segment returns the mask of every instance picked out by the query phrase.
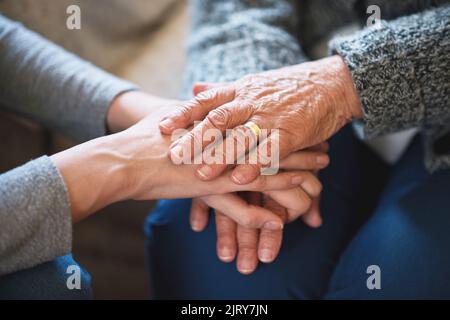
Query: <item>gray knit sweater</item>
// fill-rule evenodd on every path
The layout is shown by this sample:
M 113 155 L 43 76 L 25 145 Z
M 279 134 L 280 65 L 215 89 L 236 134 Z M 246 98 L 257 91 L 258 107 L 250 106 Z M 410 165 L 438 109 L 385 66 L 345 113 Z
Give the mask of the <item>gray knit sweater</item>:
M 349 66 L 362 103 L 366 137 L 373 137 L 410 128 L 420 128 L 426 139 L 426 163 L 430 171 L 450 166 L 450 149 L 444 137 L 450 133 L 450 9 L 449 0 L 379 0 L 375 1 L 351 0 L 301 0 L 297 1 L 279 0 L 192 0 L 192 30 L 188 45 L 189 64 L 187 73 L 186 90 L 190 88 L 194 81 L 231 81 L 247 74 L 299 63 L 308 59 L 308 53 L 314 44 L 345 25 L 359 21 L 363 26 L 368 18 L 366 11 L 369 4 L 376 4 L 381 8 L 382 28 L 366 29 L 347 38 L 334 38 L 330 44 L 330 51 L 341 55 Z
M 0 108 L 24 115 L 40 122 L 49 127 L 81 140 L 86 140 L 105 134 L 105 122 L 107 110 L 115 96 L 122 92 L 132 89 L 134 85 L 120 80 L 67 52 L 18 24 L 0 15 Z M 6 173 L 0 175 L 0 275 L 36 265 L 71 251 L 72 227 L 69 200 L 63 179 L 49 158 L 44 156 Z

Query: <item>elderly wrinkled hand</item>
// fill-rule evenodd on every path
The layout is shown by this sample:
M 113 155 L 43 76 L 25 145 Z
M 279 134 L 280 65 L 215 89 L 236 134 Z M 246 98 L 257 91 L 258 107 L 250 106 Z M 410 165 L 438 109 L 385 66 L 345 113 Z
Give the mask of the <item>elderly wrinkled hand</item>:
M 247 183 L 257 178 L 260 174 L 263 163 L 239 163 L 238 160 L 249 156 L 253 148 L 259 153 L 276 148 L 281 162 L 293 153 L 318 144 L 326 140 L 352 119 L 361 117 L 361 107 L 348 68 L 340 57 L 336 56 L 330 58 L 253 75 L 249 75 L 233 83 L 217 84 L 197 84 L 194 89 L 195 98 L 182 104 L 160 123 L 160 130 L 164 133 L 170 133 L 177 129 L 186 127 L 195 121 L 202 120 L 194 129 L 172 145 L 171 159 L 179 161 L 180 150 L 185 150 L 200 142 L 200 150 L 205 155 L 211 142 L 203 138 L 210 128 L 224 134 L 223 146 L 216 149 L 223 151 L 219 162 L 201 164 L 196 173 L 198 178 L 206 181 L 216 179 L 230 164 L 230 156 L 236 167 L 230 177 L 238 184 Z M 243 273 L 250 273 L 256 268 L 258 259 L 263 262 L 273 261 L 278 253 L 281 243 L 282 231 L 253 230 L 237 225 L 222 215 L 219 209 L 216 217 L 218 238 L 217 247 L 218 256 L 224 261 L 232 260 L 236 255 L 238 269 Z M 270 134 L 254 146 L 247 143 L 241 153 L 233 149 L 231 154 L 226 146 L 228 139 L 247 135 L 251 128 L 247 126 L 249 122 L 256 124 L 258 128 L 271 130 L 278 129 L 278 135 Z M 304 221 L 311 226 L 320 226 L 319 197 L 310 197 L 305 201 L 307 209 L 295 217 L 303 216 Z M 269 205 L 271 211 L 277 213 L 286 223 L 286 204 L 280 205 L 279 201 L 268 195 L 257 196 L 250 193 L 249 201 L 255 203 L 257 198 L 261 206 Z M 316 171 L 322 169 L 328 164 L 328 158 L 319 154 L 315 157 L 297 159 L 296 164 L 311 167 L 302 169 Z M 208 205 L 209 196 L 194 202 L 191 216 L 207 221 L 199 212 L 204 212 Z M 196 159 L 195 147 L 190 160 Z M 231 129 L 231 135 L 226 131 Z
M 229 194 L 227 201 L 237 209 L 230 212 L 230 217 L 242 224 L 252 228 L 282 229 L 283 221 L 269 210 L 258 206 L 248 206 L 232 197 L 234 192 L 245 191 L 271 192 L 275 190 L 287 190 L 298 187 L 308 190 L 313 186 L 313 194 L 320 192 L 321 185 L 309 171 L 291 170 L 271 176 L 261 176 L 247 185 L 236 185 L 229 177 L 230 171 L 211 181 L 201 181 L 195 177 L 195 165 L 175 166 L 167 156 L 172 137 L 161 135 L 158 129 L 159 120 L 173 108 L 173 101 L 158 99 L 141 92 L 130 92 L 118 97 L 111 107 L 108 122 L 109 130 L 120 130 L 132 124 L 128 129 L 81 144 L 51 156 L 51 160 L 58 169 L 66 185 L 70 200 L 73 221 L 78 221 L 109 204 L 126 199 L 142 200 L 149 199 L 188 198 L 216 194 Z M 89 162 L 89 166 L 82 165 Z
M 204 133 L 211 128 L 225 133 L 227 129 L 232 129 L 231 134 L 223 142 L 250 130 L 245 124 L 251 121 L 260 128 L 270 130 L 278 129 L 278 135 L 269 135 L 256 147 L 260 150 L 277 148 L 280 160 L 293 152 L 318 144 L 326 140 L 352 119 L 361 117 L 362 113 L 358 96 L 354 87 L 348 67 L 339 55 L 312 62 L 247 76 L 233 83 L 212 86 L 205 84 L 198 86 L 197 91 L 202 91 L 193 100 L 183 103 L 160 122 L 160 130 L 167 135 L 178 128 L 184 128 L 196 121 L 202 121 L 193 130 L 170 147 L 172 160 L 179 158 L 180 151 L 201 141 L 203 153 L 210 142 L 203 139 Z M 256 178 L 264 164 L 260 162 L 253 164 L 240 164 L 235 168 L 231 177 L 238 184 L 244 184 Z M 198 168 L 197 177 L 203 180 L 210 180 L 219 176 L 227 167 L 228 162 L 205 164 Z M 225 150 L 224 158 L 237 160 L 244 155 L 235 152 L 227 155 Z M 245 153 L 250 149 L 247 144 Z M 319 163 L 323 160 L 317 157 Z

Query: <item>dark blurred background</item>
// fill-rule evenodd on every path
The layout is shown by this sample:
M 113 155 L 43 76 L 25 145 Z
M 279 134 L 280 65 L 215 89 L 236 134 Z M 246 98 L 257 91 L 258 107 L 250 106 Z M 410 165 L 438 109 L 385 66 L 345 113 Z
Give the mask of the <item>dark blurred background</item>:
M 182 0 L 99 0 L 95 1 L 83 0 L 1 0 L 0 11 L 6 16 L 22 22 L 27 26 L 71 51 L 117 75 L 137 83 L 142 89 L 164 97 L 175 98 L 179 96 L 184 66 L 184 39 L 187 28 L 187 17 L 186 2 Z M 143 225 L 144 219 L 153 206 L 153 202 L 134 202 L 130 201 L 116 204 L 108 207 L 74 227 L 74 238 L 73 251 L 75 259 L 89 271 L 93 279 L 94 294 L 97 299 L 146 299 L 151 297 L 145 259 Z M 4 172 L 43 154 L 51 154 L 69 147 L 75 143 L 30 121 L 4 113 L 0 113 L 0 172 Z M 77 4 L 81 7 L 82 30 L 67 30 L 66 25 L 66 7 L 72 4 Z

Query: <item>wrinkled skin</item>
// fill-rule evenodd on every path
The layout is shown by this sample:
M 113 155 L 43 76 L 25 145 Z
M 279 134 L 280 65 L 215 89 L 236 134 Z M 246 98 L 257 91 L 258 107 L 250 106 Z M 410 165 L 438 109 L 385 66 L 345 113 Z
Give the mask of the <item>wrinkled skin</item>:
M 223 132 L 227 129 L 248 130 L 243 124 L 251 120 L 263 129 L 279 129 L 279 151 L 281 159 L 293 152 L 324 142 L 352 119 L 361 117 L 361 107 L 347 66 L 339 55 L 324 59 L 257 74 L 246 76 L 236 82 L 220 85 L 200 84 L 197 89 L 200 93 L 192 100 L 182 104 L 160 123 L 162 133 L 169 134 L 178 128 L 184 128 L 196 121 L 203 121 L 188 134 L 171 146 L 171 157 L 178 157 L 183 146 L 190 146 L 195 141 L 200 141 L 206 129 L 215 128 Z M 237 166 L 232 175 L 233 180 L 238 184 L 247 183 L 259 176 L 261 164 L 252 165 L 246 164 Z M 222 163 L 208 166 L 204 165 L 199 168 L 197 176 L 203 180 L 210 180 L 220 175 L 228 167 Z M 265 143 L 271 146 L 273 142 L 270 137 L 260 145 Z M 243 155 L 234 155 L 235 159 Z M 204 148 L 208 143 L 203 141 Z
M 326 144 L 291 154 L 280 163 L 280 167 L 284 172 L 277 176 L 261 176 L 250 184 L 244 185 L 235 185 L 226 173 L 211 181 L 194 180 L 195 165 L 177 166 L 173 165 L 167 156 L 167 151 L 171 141 L 170 136 L 162 136 L 157 129 L 159 120 L 168 114 L 179 102 L 153 97 L 136 91 L 122 96 L 111 109 L 110 119 L 116 119 L 116 124 L 140 123 L 121 133 L 126 140 L 120 144 L 122 152 L 130 153 L 126 158 L 135 161 L 147 159 L 155 164 L 150 168 L 143 166 L 143 172 L 139 172 L 136 177 L 128 174 L 127 177 L 133 181 L 146 177 L 142 179 L 151 185 L 143 187 L 144 193 L 134 193 L 132 198 L 147 199 L 151 188 L 152 198 L 189 197 L 208 194 L 214 189 L 216 194 L 194 199 L 191 214 L 191 224 L 194 230 L 201 231 L 207 224 L 209 207 L 216 209 L 217 241 L 218 254 L 221 260 L 230 261 L 237 255 L 237 266 L 239 271 L 245 274 L 251 273 L 256 267 L 259 260 L 266 262 L 273 261 L 278 253 L 282 239 L 282 225 L 301 217 L 309 226 L 318 226 L 321 222 L 318 212 L 308 211 L 312 202 L 321 192 L 321 183 L 312 172 L 326 166 L 329 162 Z M 135 154 L 135 145 L 142 143 L 150 147 L 142 149 L 145 153 Z M 128 114 L 115 116 L 114 111 L 130 110 L 131 106 L 133 111 Z M 293 177 L 302 178 L 293 185 L 290 181 Z M 272 227 L 265 227 L 268 222 L 276 224 Z M 319 156 L 323 160 L 321 164 L 316 163 Z M 248 192 L 235 192 L 240 190 Z M 139 122 L 139 118 L 145 118 Z
M 194 86 L 195 98 L 182 104 L 160 123 L 161 132 L 168 134 L 179 128 L 184 128 L 196 121 L 202 121 L 197 127 L 177 142 L 171 145 L 171 154 L 172 160 L 179 155 L 179 150 L 195 141 L 202 141 L 203 149 L 208 145 L 201 138 L 206 130 L 214 128 L 223 132 L 227 129 L 248 131 L 244 124 L 250 120 L 263 129 L 279 129 L 278 141 L 269 138 L 261 143 L 269 144 L 269 150 L 277 141 L 281 159 L 292 153 L 321 143 L 325 141 L 351 120 L 362 116 L 361 106 L 348 68 L 340 56 L 328 58 L 299 65 L 247 76 L 233 83 L 216 84 L 200 83 Z M 218 256 L 224 261 L 232 261 L 238 255 L 237 267 L 239 271 L 246 274 L 255 270 L 258 256 L 262 262 L 272 262 L 280 249 L 282 232 L 273 232 L 266 238 L 266 233 L 258 230 L 245 230 L 217 211 L 216 218 L 218 238 L 217 246 Z M 237 165 L 230 177 L 238 184 L 247 183 L 259 176 L 262 163 Z M 198 178 L 206 181 L 217 178 L 228 166 L 222 163 L 200 166 L 196 172 Z M 319 198 L 315 197 L 310 201 L 311 207 L 303 213 L 303 221 L 312 227 L 320 226 Z M 194 201 L 191 213 L 199 223 L 192 229 L 201 230 L 207 221 L 207 206 L 199 199 Z M 266 203 L 286 222 L 286 209 L 271 205 L 271 201 L 266 201 L 257 196 L 249 196 L 254 203 L 256 198 L 264 207 Z M 317 158 L 317 171 L 327 165 L 323 159 Z M 243 154 L 233 154 L 234 160 L 238 159 Z

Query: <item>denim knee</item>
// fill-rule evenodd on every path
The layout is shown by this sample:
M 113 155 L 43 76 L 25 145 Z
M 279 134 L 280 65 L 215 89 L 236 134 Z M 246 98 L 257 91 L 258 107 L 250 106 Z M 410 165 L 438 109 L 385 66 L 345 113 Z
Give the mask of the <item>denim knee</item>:
M 238 272 L 234 263 L 225 264 L 216 257 L 216 236 L 214 218 L 202 233 L 194 233 L 189 226 L 189 216 L 190 200 L 171 200 L 161 201 L 146 221 L 147 251 L 153 297 L 157 299 L 309 299 L 322 296 L 326 288 L 333 269 L 333 262 L 344 247 L 346 240 L 352 232 L 353 225 L 342 223 L 342 228 L 335 228 L 340 219 L 339 214 L 333 213 L 321 229 L 310 229 L 300 220 L 286 226 L 285 230 L 283 248 L 278 258 L 272 264 L 261 264 L 253 274 L 245 276 Z M 336 199 L 326 198 L 334 203 Z M 345 205 L 340 202 L 338 206 Z
M 330 299 L 450 299 L 450 252 L 449 248 L 450 238 L 449 227 L 450 223 L 448 190 L 450 189 L 450 170 L 442 170 L 431 174 L 425 170 L 422 159 L 422 145 L 417 138 L 408 150 L 401 161 L 395 168 L 378 207 L 371 218 L 360 230 L 341 257 L 332 279 L 329 292 L 326 297 Z M 375 288 L 367 284 L 371 275 L 373 280 L 377 279 L 379 286 Z M 367 268 L 374 265 L 380 269 L 370 273 Z
M 59 257 L 53 260 L 29 269 L 24 270 L 5 276 L 0 279 L 0 299 L 45 299 L 84 300 L 93 298 L 91 286 L 91 277 L 88 272 L 77 263 L 73 258 L 71 254 Z M 68 282 L 69 278 L 73 275 L 77 276 L 80 275 L 79 288 L 69 289 Z M 75 267 L 69 268 L 71 266 Z

